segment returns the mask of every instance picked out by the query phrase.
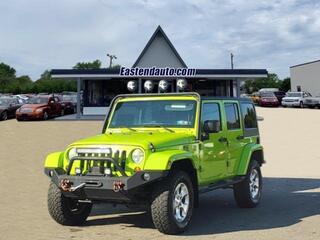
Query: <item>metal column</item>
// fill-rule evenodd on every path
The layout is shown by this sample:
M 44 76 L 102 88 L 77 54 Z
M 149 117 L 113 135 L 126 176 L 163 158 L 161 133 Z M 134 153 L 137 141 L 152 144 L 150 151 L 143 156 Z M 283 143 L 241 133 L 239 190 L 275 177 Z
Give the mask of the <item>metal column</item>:
M 142 80 L 140 77 L 138 80 L 138 93 L 142 93 Z
M 80 119 L 81 113 L 81 98 L 80 94 L 81 90 L 81 78 L 79 78 L 81 77 L 77 78 L 77 104 L 76 108 L 77 108 L 76 118 L 79 119 Z
M 240 79 L 237 78 L 236 81 L 236 88 L 237 86 L 236 91 L 237 97 L 240 97 Z

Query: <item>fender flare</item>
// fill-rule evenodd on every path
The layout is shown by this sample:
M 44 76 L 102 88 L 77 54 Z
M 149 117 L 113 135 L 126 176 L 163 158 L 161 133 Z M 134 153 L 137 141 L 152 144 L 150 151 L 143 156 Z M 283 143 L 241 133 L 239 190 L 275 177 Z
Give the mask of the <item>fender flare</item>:
M 241 156 L 237 170 L 237 175 L 245 175 L 247 172 L 248 167 L 250 163 L 252 157 L 255 155 L 259 156 L 259 159 L 255 159 L 258 160 L 260 165 L 261 165 L 264 163 L 263 152 L 263 146 L 259 144 L 254 143 L 250 143 L 245 146 L 241 155 Z
M 190 152 L 189 152 L 182 150 L 167 150 L 163 151 L 157 152 L 151 154 L 145 164 L 144 167 L 145 170 L 170 170 L 172 164 L 177 161 L 181 160 L 190 159 L 192 164 L 195 169 L 197 169 L 199 160 L 198 162 L 198 157 Z
M 44 168 L 52 168 L 50 169 L 57 168 L 63 168 L 63 156 L 64 152 L 53 152 L 55 153 L 50 153 L 46 158 L 44 164 Z

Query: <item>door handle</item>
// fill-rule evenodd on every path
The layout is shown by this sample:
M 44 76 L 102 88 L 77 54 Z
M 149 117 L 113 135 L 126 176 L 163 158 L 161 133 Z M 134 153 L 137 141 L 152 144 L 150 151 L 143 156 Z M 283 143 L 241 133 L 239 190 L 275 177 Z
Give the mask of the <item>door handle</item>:
M 222 143 L 225 142 L 227 143 L 228 142 L 227 138 L 223 137 L 221 137 L 217 140 Z
M 238 140 L 243 140 L 244 138 L 244 136 L 242 135 L 240 135 L 235 138 Z

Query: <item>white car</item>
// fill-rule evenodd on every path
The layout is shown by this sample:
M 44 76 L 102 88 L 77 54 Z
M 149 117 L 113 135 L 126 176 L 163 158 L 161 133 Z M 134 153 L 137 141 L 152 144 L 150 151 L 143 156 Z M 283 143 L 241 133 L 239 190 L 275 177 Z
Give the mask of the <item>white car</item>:
M 283 107 L 299 107 L 304 108 L 305 104 L 306 98 L 311 97 L 311 94 L 307 92 L 301 91 L 303 92 L 288 92 L 284 98 L 283 98 L 281 103 Z

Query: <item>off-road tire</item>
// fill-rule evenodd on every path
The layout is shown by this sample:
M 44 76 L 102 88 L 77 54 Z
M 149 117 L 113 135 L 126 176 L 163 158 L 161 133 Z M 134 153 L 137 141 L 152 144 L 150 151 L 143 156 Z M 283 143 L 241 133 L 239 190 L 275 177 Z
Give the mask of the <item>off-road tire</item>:
M 1 113 L 0 120 L 4 121 L 8 119 L 8 112 L 6 111 L 4 111 Z
M 177 171 L 172 173 L 171 173 L 167 180 L 160 183 L 158 187 L 154 191 L 152 196 L 151 209 L 151 216 L 155 227 L 161 232 L 167 234 L 175 234 L 180 233 L 185 231 L 190 224 L 193 212 L 194 206 L 194 191 L 192 182 L 189 176 L 186 172 L 182 171 Z M 187 188 L 189 193 L 189 204 L 187 213 L 185 218 L 182 222 L 178 222 L 174 216 L 173 205 L 174 192 L 176 188 L 180 183 L 184 183 Z
M 49 213 L 54 220 L 58 223 L 63 225 L 72 226 L 77 226 L 81 225 L 85 222 L 91 211 L 92 207 L 92 203 L 83 203 L 77 202 L 79 205 L 79 210 L 73 212 L 70 206 L 70 201 L 76 201 L 64 196 L 59 188 L 51 181 L 48 192 L 48 209 Z
M 256 160 L 252 160 L 248 168 L 248 170 L 244 180 L 238 183 L 234 184 L 233 188 L 234 192 L 234 196 L 237 204 L 240 208 L 252 208 L 256 207 L 259 203 L 261 198 L 262 188 L 262 176 L 259 163 Z M 252 171 L 256 171 L 258 175 L 259 179 L 259 191 L 257 197 L 253 198 L 250 189 L 250 178 Z

